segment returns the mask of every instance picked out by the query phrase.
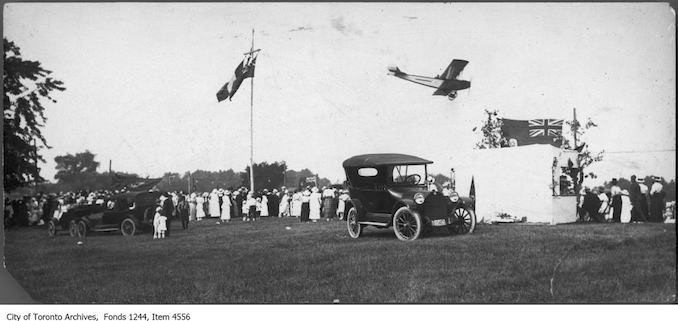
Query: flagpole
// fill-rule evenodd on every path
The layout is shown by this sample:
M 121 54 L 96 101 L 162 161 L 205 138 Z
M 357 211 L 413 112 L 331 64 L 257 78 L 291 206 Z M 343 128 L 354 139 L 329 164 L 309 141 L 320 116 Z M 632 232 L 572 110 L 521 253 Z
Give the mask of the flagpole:
M 250 77 L 251 81 L 251 87 L 250 120 L 250 191 L 254 193 L 254 186 L 253 163 L 253 87 L 253 83 L 254 77 Z M 250 52 L 254 51 L 254 29 L 252 29 L 252 43 Z

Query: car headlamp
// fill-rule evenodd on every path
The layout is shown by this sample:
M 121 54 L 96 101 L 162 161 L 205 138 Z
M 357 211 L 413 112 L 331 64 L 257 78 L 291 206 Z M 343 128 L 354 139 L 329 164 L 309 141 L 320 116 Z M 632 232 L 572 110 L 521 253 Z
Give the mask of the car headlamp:
M 424 195 L 421 193 L 416 193 L 414 196 L 414 200 L 416 204 L 420 204 L 420 205 L 424 203 L 425 199 Z
M 449 198 L 451 199 L 449 200 L 453 202 L 457 202 L 459 201 L 459 197 L 458 193 L 454 192 L 452 192 Z

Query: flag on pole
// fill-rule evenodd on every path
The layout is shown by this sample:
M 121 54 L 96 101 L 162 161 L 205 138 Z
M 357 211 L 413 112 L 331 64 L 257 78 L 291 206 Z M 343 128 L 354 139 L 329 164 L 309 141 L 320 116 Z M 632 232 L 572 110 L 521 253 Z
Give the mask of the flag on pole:
M 564 122 L 562 119 L 545 119 L 519 120 L 507 119 L 506 118 L 502 119 L 503 123 L 502 128 L 503 135 L 508 139 L 516 139 L 519 146 L 534 144 L 550 144 L 556 147 L 560 147 L 561 143 L 557 138 L 562 137 L 562 129 Z
M 216 95 L 218 102 L 220 102 L 228 98 L 230 101 L 240 86 L 244 79 L 251 77 L 254 77 L 254 73 L 257 55 L 258 54 L 247 54 L 243 60 L 237 67 L 234 72 L 234 74 L 230 81 L 229 81 L 223 85 Z

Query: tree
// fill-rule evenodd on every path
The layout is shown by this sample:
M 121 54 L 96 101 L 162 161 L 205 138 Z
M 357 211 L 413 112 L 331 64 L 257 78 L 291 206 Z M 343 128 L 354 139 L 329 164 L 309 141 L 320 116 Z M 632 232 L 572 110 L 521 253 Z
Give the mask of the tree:
M 225 171 L 211 172 L 210 171 L 198 170 L 192 173 L 185 173 L 180 182 L 185 185 L 178 190 L 185 190 L 188 186 L 189 178 L 191 182 L 191 192 L 208 192 L 216 188 L 226 188 L 235 189 L 243 185 L 242 178 L 243 172 L 236 172 L 231 169 Z
M 284 161 L 278 162 L 276 162 L 269 164 L 267 162 L 257 163 L 254 164 L 254 187 L 255 191 L 259 191 L 265 188 L 270 190 L 284 185 L 285 181 L 285 173 L 287 170 L 287 166 Z M 250 184 L 250 170 L 249 165 L 241 175 L 243 184 L 249 188 Z
M 579 179 L 576 181 L 575 188 L 576 192 L 583 181 L 584 176 L 589 175 L 587 176 L 595 177 L 595 173 L 586 173 L 586 168 L 595 162 L 602 161 L 604 154 L 604 150 L 602 150 L 595 155 L 589 150 L 588 145 L 584 140 L 585 135 L 588 130 L 593 127 L 598 127 L 589 117 L 583 127 L 578 120 L 565 121 L 566 126 L 570 127 L 570 132 L 573 136 L 579 138 L 575 147 L 575 142 L 566 137 L 562 133 L 556 140 L 562 142 L 561 148 L 566 149 L 574 150 L 578 151 L 579 175 Z
M 39 174 L 38 161 L 44 162 L 43 157 L 37 152 L 43 148 L 50 148 L 42 134 L 41 129 L 46 121 L 42 102 L 46 99 L 52 102 L 56 102 L 50 94 L 54 91 L 64 91 L 63 83 L 48 76 L 52 72 L 44 69 L 38 61 L 23 60 L 20 53 L 20 47 L 3 37 L 4 55 L 3 87 L 4 91 L 3 104 L 3 127 L 4 187 L 5 191 L 10 191 L 21 186 L 26 186 L 32 181 L 37 183 L 45 180 Z
M 503 124 L 502 120 L 498 116 L 498 111 L 496 110 L 491 111 L 487 109 L 484 110 L 487 115 L 487 119 L 483 123 L 480 129 L 482 136 L 480 141 L 476 143 L 475 148 L 479 149 L 494 148 L 499 148 L 507 145 L 507 140 L 504 136 L 501 128 Z M 474 131 L 478 128 L 476 127 L 472 130 Z
M 56 166 L 57 172 L 55 177 L 59 182 L 68 183 L 72 183 L 83 179 L 96 173 L 99 163 L 94 160 L 95 155 L 88 150 L 84 152 L 78 153 L 74 155 L 69 154 L 55 157 Z

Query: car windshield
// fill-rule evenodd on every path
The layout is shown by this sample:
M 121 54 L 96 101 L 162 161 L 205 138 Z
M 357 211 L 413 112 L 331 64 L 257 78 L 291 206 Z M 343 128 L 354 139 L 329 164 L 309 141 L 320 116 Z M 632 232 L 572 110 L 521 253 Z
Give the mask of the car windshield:
M 397 184 L 405 184 L 416 185 L 425 184 L 426 172 L 426 165 L 397 165 L 393 167 L 393 182 Z

